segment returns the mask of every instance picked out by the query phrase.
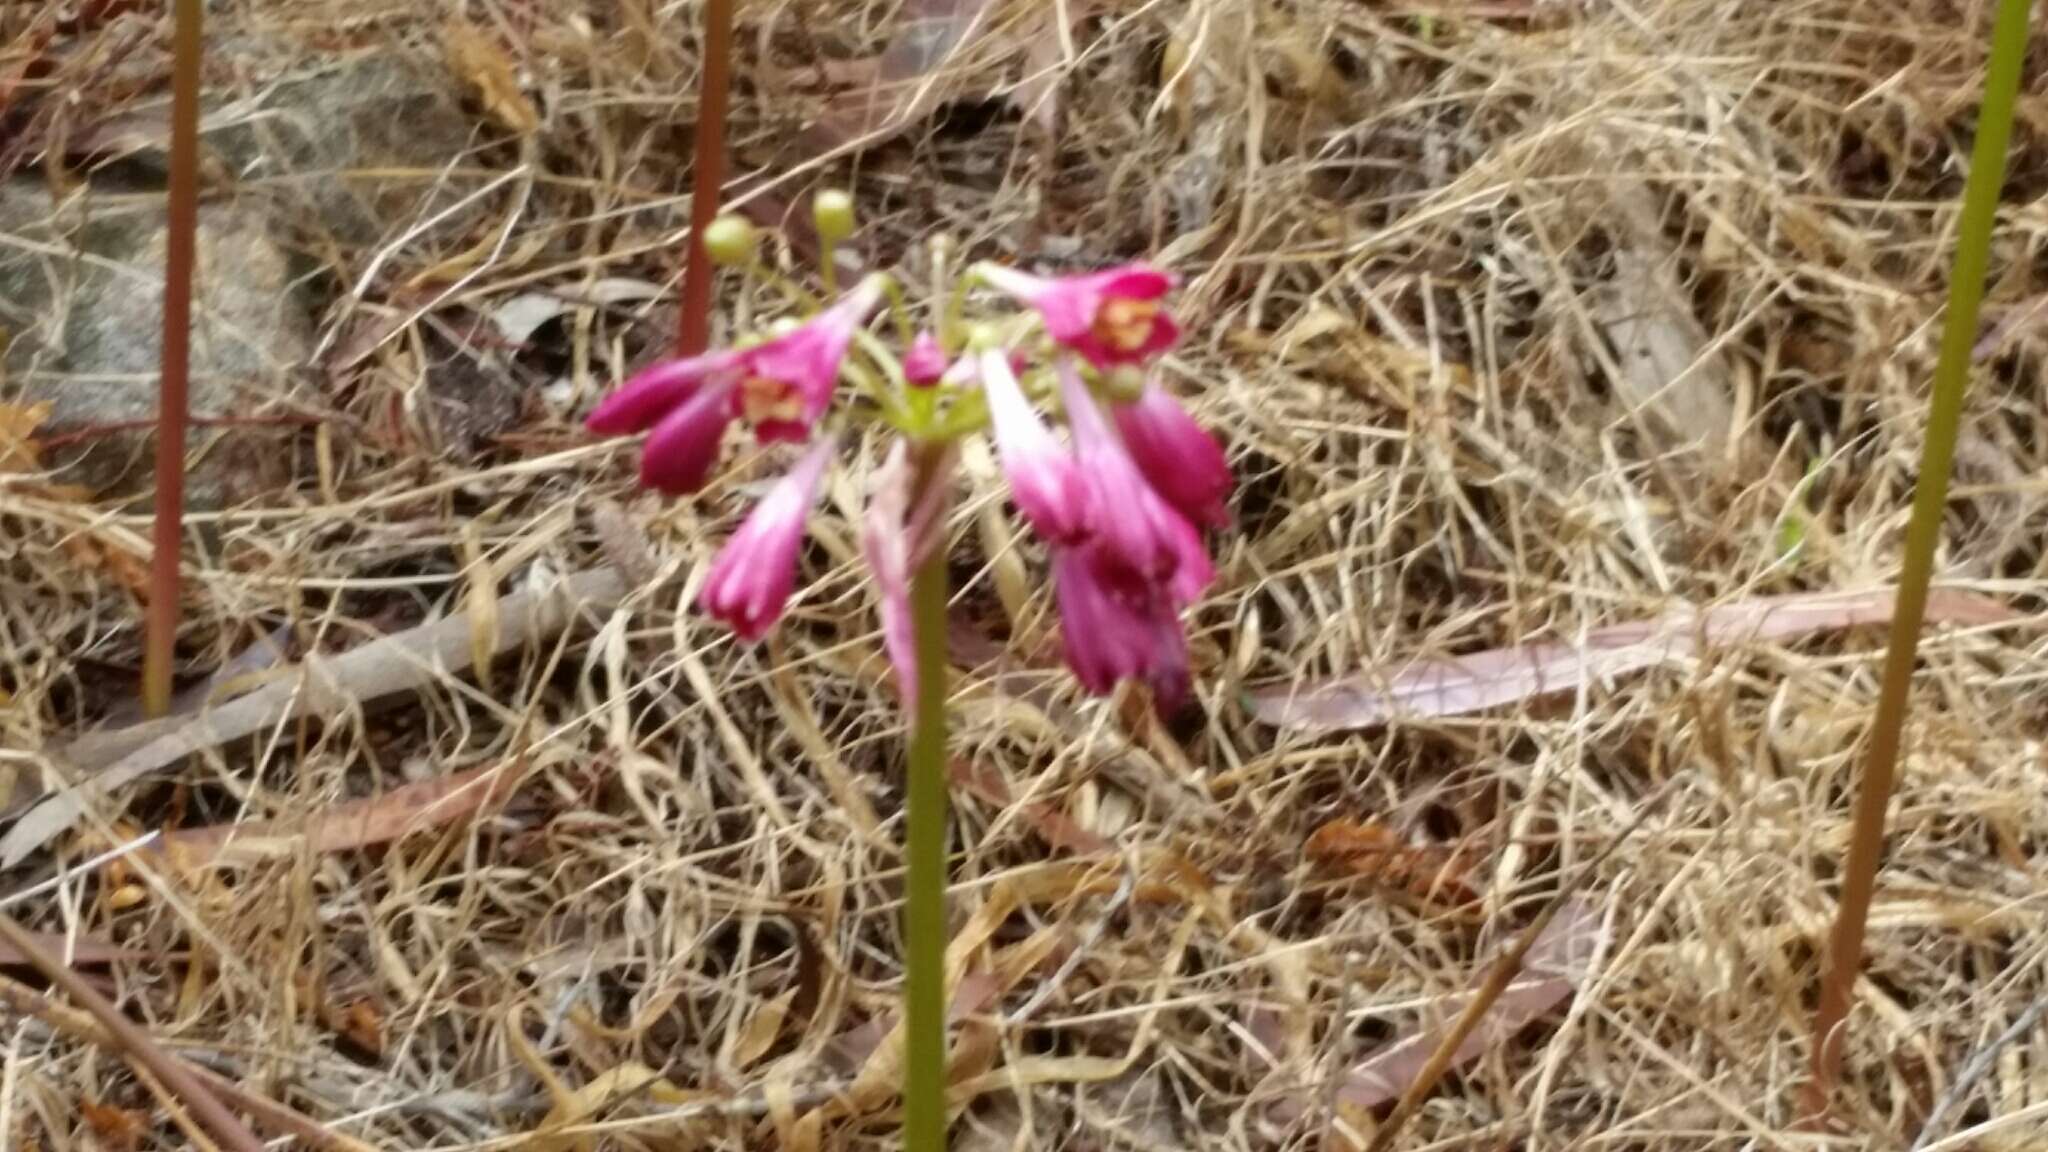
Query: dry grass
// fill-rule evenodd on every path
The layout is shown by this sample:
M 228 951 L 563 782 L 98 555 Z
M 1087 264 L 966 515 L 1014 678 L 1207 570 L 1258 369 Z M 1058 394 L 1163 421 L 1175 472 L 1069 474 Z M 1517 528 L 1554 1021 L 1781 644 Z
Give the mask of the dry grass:
M 1170 726 L 1083 699 L 1044 663 L 1038 557 L 975 530 L 988 501 L 967 501 L 957 533 L 964 659 L 954 896 L 968 1012 L 958 1035 L 962 1147 L 1343 1147 L 1374 1120 L 1323 1108 L 1341 1068 L 1438 1013 L 1561 882 L 1655 801 L 1656 809 L 1589 882 L 1606 931 L 1583 995 L 1447 1083 L 1402 1137 L 1406 1147 L 1804 1148 L 1790 1115 L 1880 637 L 1868 630 L 1787 648 L 1747 646 L 1524 708 L 1310 739 L 1251 724 L 1240 687 L 1349 673 L 1763 594 L 1880 585 L 1895 568 L 1989 8 L 1940 0 L 1449 5 L 1434 10 L 1243 0 L 1082 3 L 1070 58 L 1007 39 L 1036 9 L 1001 5 L 970 69 L 937 80 L 945 108 L 894 139 L 822 158 L 798 131 L 827 105 L 835 59 L 880 51 L 892 5 L 743 5 L 733 138 L 760 205 L 843 180 L 866 206 L 871 259 L 895 262 L 938 227 L 991 255 L 1063 262 L 1152 252 L 1186 273 L 1189 340 L 1167 370 L 1231 447 L 1242 483 L 1216 594 L 1193 614 L 1200 707 Z M 311 242 L 334 340 L 269 410 L 311 417 L 282 488 L 198 522 L 184 649 L 196 674 L 281 627 L 300 648 L 334 650 L 605 562 L 654 574 L 623 606 L 401 705 L 235 743 L 138 787 L 10 884 L 46 880 L 139 827 L 301 819 L 408 781 L 502 764 L 520 783 L 507 802 L 384 848 L 191 864 L 144 853 L 12 907 L 31 927 L 112 938 L 139 951 L 97 971 L 130 1011 L 185 1056 L 378 1148 L 502 1147 L 557 1123 L 562 1147 L 892 1147 L 887 1027 L 898 995 L 900 725 L 848 522 L 860 477 L 838 479 L 801 606 L 774 642 L 751 652 L 679 608 L 762 467 L 743 455 L 705 497 L 671 504 L 631 493 L 628 451 L 582 441 L 575 414 L 669 332 L 666 301 L 573 307 L 521 351 L 489 346 L 479 320 L 520 293 L 671 277 L 694 58 L 686 5 L 505 3 L 471 13 L 522 69 L 543 127 L 522 145 L 491 126 L 444 170 L 350 175 L 413 203 L 373 245 Z M 1842 1147 L 1905 1148 L 1970 1058 L 2048 993 L 2040 899 L 2048 831 L 2037 620 L 1930 637 L 1845 1074 Z M 146 520 L 0 483 L 0 767 L 31 783 L 130 690 L 141 614 L 106 557 L 146 537 Z M 2029 69 L 1944 577 L 2036 613 L 2043 588 L 2041 297 L 2044 77 Z M 32 1021 L 7 1028 L 0 1114 L 22 1146 L 90 1147 L 75 1105 L 153 1106 L 111 1055 Z M 213 63 L 245 85 L 338 53 L 439 52 L 423 5 L 217 4 L 214 31 L 303 49 Z M 1337 876 L 1304 859 L 1309 834 L 1337 819 L 1377 821 L 1416 843 L 1464 848 L 1473 902 Z M 1987 1149 L 2034 1146 L 2048 1095 L 2048 1031 L 2035 1016 L 1948 1115 Z M 1639 371 L 1613 335 L 1637 320 L 1696 362 L 1675 380 Z M 1057 137 L 999 99 L 1046 68 L 1064 69 Z M 122 90 L 103 84 L 35 123 L 112 114 Z M 306 171 L 237 192 L 286 200 Z M 154 40 L 118 65 L 147 74 Z

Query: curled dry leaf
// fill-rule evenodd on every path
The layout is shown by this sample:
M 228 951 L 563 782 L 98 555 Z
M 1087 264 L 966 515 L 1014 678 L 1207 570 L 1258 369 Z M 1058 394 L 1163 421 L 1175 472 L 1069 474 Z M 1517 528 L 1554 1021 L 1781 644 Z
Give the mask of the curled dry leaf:
M 1453 848 L 1435 844 L 1413 844 L 1381 821 L 1338 819 L 1323 824 L 1310 835 L 1303 848 L 1308 859 L 1323 868 L 1402 892 L 1419 901 L 1431 905 L 1465 905 L 1479 898 L 1468 879 L 1473 862 L 1462 847 Z
M 408 784 L 380 795 L 319 810 L 297 825 L 265 822 L 211 826 L 167 832 L 162 839 L 163 851 L 182 867 L 195 868 L 218 862 L 245 862 L 293 855 L 303 847 L 315 853 L 341 852 L 392 842 L 410 834 L 446 824 L 479 811 L 508 794 L 517 781 L 511 772 L 493 765 Z
M 1818 633 L 1886 622 L 1892 614 L 1895 590 L 1888 587 L 1860 592 L 1804 593 L 1744 600 L 1699 610 L 1681 609 L 1655 619 L 1593 629 L 1578 643 L 1548 642 L 1447 657 L 1420 657 L 1391 675 L 1366 673 L 1303 685 L 1284 685 L 1254 690 L 1247 695 L 1250 710 L 1260 721 L 1297 732 L 1331 732 L 1377 725 L 1402 716 L 1436 717 L 1466 714 L 1542 696 L 1576 690 L 1579 686 L 1696 655 L 1708 647 L 1790 640 Z M 2011 622 L 2018 615 L 1998 601 L 1956 590 L 1936 590 L 1928 596 L 1927 622 L 1977 626 Z

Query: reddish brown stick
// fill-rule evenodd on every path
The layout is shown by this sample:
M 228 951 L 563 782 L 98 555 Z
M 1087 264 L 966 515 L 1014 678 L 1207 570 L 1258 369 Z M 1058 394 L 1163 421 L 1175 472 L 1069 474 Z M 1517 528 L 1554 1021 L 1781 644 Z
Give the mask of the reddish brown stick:
M 162 716 L 169 706 L 180 601 L 180 562 L 184 493 L 184 456 L 188 415 L 190 318 L 197 221 L 198 108 L 200 81 L 202 0 L 176 0 L 167 234 L 152 551 L 142 698 L 146 715 Z
M 129 1058 L 144 1068 L 187 1107 L 195 1119 L 213 1133 L 222 1147 L 231 1152 L 262 1152 L 263 1144 L 209 1089 L 202 1085 L 189 1067 L 163 1050 L 143 1030 L 131 1022 L 91 985 L 49 954 L 34 937 L 4 914 L 0 914 L 0 937 L 34 965 L 42 975 L 90 1014 Z
M 732 40 L 732 0 L 709 0 L 705 5 L 704 45 L 697 120 L 695 124 L 690 232 L 679 318 L 677 352 L 681 357 L 698 354 L 708 347 L 711 291 L 714 271 L 702 239 L 717 213 L 725 170 L 725 139 Z

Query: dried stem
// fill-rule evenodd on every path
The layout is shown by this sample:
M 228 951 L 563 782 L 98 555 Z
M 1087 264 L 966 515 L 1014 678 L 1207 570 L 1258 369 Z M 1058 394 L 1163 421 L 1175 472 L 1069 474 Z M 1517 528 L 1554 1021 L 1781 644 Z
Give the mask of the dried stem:
M 935 542 L 913 576 L 911 596 L 916 649 L 917 685 L 908 762 L 906 1030 L 907 1040 L 904 1148 L 912 1152 L 941 1152 L 946 1142 L 945 1070 L 946 1066 L 945 918 L 947 794 L 946 774 L 947 562 L 942 542 Z M 919 494 L 943 474 L 930 450 L 918 461 L 916 489 Z M 914 495 L 913 507 L 925 502 Z
M 1970 172 L 1965 189 L 1943 334 L 1881 687 L 1853 819 L 1852 836 L 1843 869 L 1843 886 L 1814 1019 L 1812 1076 L 1807 1087 L 1806 1112 L 1815 1117 L 1825 1113 L 1840 1063 L 1844 1021 L 1862 961 L 1865 930 L 1882 853 L 1886 821 L 1930 581 L 1939 540 L 1989 259 L 1990 243 L 2004 178 L 2015 96 L 2026 46 L 2029 0 L 1999 0 Z
M 188 409 L 190 319 L 197 222 L 198 113 L 202 43 L 202 0 L 176 0 L 167 235 L 155 473 L 155 503 L 142 700 L 147 715 L 162 716 L 169 707 L 180 602 L 180 562 L 184 500 L 184 455 Z
M 36 939 L 10 917 L 0 913 L 0 937 L 39 970 L 41 974 L 94 1017 L 124 1054 L 141 1066 L 186 1105 L 198 1121 L 217 1136 L 223 1148 L 236 1152 L 260 1152 L 263 1143 L 180 1061 L 169 1055 L 107 1000 L 60 961 L 50 956 Z
M 732 0 L 707 0 L 704 10 L 703 54 L 698 113 L 694 135 L 691 219 L 677 339 L 677 355 L 688 356 L 703 352 L 708 345 L 711 288 L 715 270 L 702 239 L 718 212 L 725 167 L 725 145 L 732 34 Z

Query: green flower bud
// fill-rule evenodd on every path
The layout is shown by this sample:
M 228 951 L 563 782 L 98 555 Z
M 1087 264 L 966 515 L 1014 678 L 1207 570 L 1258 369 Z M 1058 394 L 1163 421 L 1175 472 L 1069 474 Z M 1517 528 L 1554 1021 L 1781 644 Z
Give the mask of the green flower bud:
M 813 201 L 814 224 L 820 239 L 827 244 L 835 244 L 851 236 L 857 228 L 856 212 L 851 196 L 841 189 L 826 189 L 816 194 Z
M 728 266 L 744 264 L 752 258 L 757 233 L 752 224 L 741 216 L 727 214 L 717 217 L 706 229 L 704 237 L 706 252 L 715 263 Z

